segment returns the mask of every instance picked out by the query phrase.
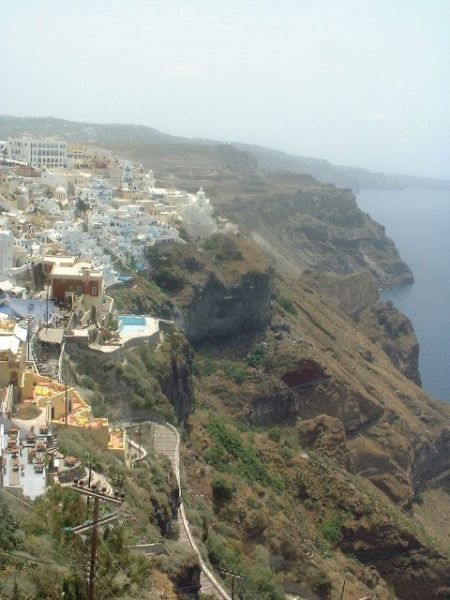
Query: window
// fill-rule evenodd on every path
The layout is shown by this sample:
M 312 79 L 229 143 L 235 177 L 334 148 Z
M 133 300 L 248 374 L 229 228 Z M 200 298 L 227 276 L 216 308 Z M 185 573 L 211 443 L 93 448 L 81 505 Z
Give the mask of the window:
M 92 286 L 91 289 L 91 296 L 98 296 L 98 288 L 96 286 Z

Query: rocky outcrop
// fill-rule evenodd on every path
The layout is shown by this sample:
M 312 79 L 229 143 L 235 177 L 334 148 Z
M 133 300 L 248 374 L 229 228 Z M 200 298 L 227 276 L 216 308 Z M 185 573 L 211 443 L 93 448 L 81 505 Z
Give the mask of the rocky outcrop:
M 298 408 L 296 399 L 290 388 L 278 380 L 268 380 L 264 384 L 259 386 L 256 390 L 252 391 L 250 387 L 244 389 L 246 395 L 248 399 L 249 405 L 245 419 L 249 423 L 255 425 L 269 425 L 286 423 L 296 419 Z
M 354 471 L 353 461 L 347 446 L 347 439 L 345 430 L 341 420 L 325 415 L 321 415 L 313 419 L 301 421 L 297 425 L 300 446 L 310 448 L 335 461 L 340 465 L 350 471 Z
M 450 596 L 450 588 L 448 576 L 450 565 L 449 560 L 441 554 L 422 544 L 417 537 L 399 524 L 393 525 L 387 518 L 383 521 L 379 517 L 363 519 L 345 524 L 342 530 L 343 537 L 340 543 L 341 549 L 346 553 L 354 555 L 362 564 L 371 564 L 394 589 L 398 598 L 408 600 L 421 600 L 425 599 L 444 600 Z
M 450 479 L 450 429 L 444 428 L 431 440 L 422 441 L 415 451 L 413 467 L 413 474 L 412 478 L 415 489 L 418 489 L 425 484 L 434 480 L 445 479 Z
M 250 333 L 264 329 L 270 322 L 271 278 L 269 273 L 247 272 L 237 282 L 231 285 L 227 285 L 218 279 L 214 273 L 210 274 L 204 285 L 199 285 L 194 287 L 192 299 L 182 310 L 182 318 L 178 323 L 181 329 L 192 343 L 198 343 L 206 339 L 228 337 L 241 333 Z
M 281 378 L 282 380 L 288 387 L 293 388 L 305 387 L 317 384 L 327 379 L 328 377 L 323 367 L 315 361 L 310 359 L 301 359 L 295 367 L 290 369 L 283 374 Z
M 335 378 L 331 378 L 312 388 L 300 388 L 295 390 L 294 394 L 297 400 L 298 416 L 304 419 L 312 419 L 324 414 L 339 419 L 343 424 L 346 433 L 356 433 L 362 428 L 373 424 L 383 413 L 383 408 L 371 398 L 351 390 Z
M 159 378 L 162 390 L 173 406 L 176 416 L 180 422 L 184 422 L 193 409 L 193 396 L 194 398 L 192 377 L 193 369 L 193 358 L 194 354 L 192 348 L 183 336 L 174 334 L 169 339 L 170 349 L 166 354 L 166 363 L 161 371 Z
M 236 197 L 233 202 L 220 204 L 221 211 L 232 220 L 238 219 L 248 230 L 260 246 L 275 259 L 278 268 L 289 275 L 298 274 L 307 269 L 338 274 L 368 271 L 380 287 L 385 287 L 413 281 L 412 271 L 401 259 L 393 241 L 385 235 L 385 229 L 360 210 L 351 191 L 338 189 L 330 185 L 320 185 L 315 182 L 292 181 L 285 175 L 281 191 L 249 197 Z
M 378 289 L 372 276 L 367 272 L 353 274 L 345 276 L 337 276 L 330 273 L 319 273 L 308 271 L 302 275 L 302 280 L 319 292 L 329 302 L 352 319 L 371 341 L 381 347 L 388 356 L 393 364 L 403 375 L 417 384 L 421 385 L 420 375 L 418 370 L 419 346 L 411 321 L 393 306 L 392 302 L 384 302 L 380 299 Z M 367 349 L 360 349 L 361 353 L 366 354 Z
M 359 323 L 371 341 L 381 346 L 396 367 L 409 379 L 421 386 L 421 381 L 418 367 L 419 355 L 419 345 L 410 319 L 395 308 L 391 302 L 384 302 L 380 300 L 369 306 L 360 316 Z

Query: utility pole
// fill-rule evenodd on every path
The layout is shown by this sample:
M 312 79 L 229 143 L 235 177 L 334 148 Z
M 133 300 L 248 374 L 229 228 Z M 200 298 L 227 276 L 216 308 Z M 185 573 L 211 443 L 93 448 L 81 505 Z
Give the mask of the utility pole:
M 116 513 L 112 513 L 102 518 L 99 518 L 99 509 L 101 501 L 118 505 L 122 505 L 124 498 L 124 494 L 120 494 L 116 491 L 113 496 L 106 493 L 106 488 L 102 488 L 101 491 L 97 491 L 97 487 L 93 485 L 89 487 L 84 487 L 84 481 L 75 479 L 73 485 L 73 491 L 94 499 L 94 508 L 92 520 L 72 528 L 65 528 L 66 533 L 80 534 L 90 530 L 91 531 L 90 552 L 89 572 L 88 583 L 88 600 L 95 600 L 95 583 L 96 561 L 98 534 L 98 526 L 107 524 L 117 519 L 119 515 Z
M 68 395 L 67 380 L 67 376 L 66 373 L 64 378 L 65 388 L 65 425 L 67 428 L 68 424 Z
M 46 330 L 48 329 L 49 313 L 49 285 L 47 280 L 47 286 L 46 305 Z
M 98 538 L 98 527 L 99 505 L 99 498 L 94 496 L 93 528 L 92 526 L 91 541 L 90 566 L 89 572 L 88 591 L 88 596 L 89 600 L 94 600 L 94 585 L 96 565 L 97 540 Z
M 342 588 L 340 596 L 340 599 L 338 600 L 342 600 L 343 598 L 344 593 L 347 579 L 347 575 L 346 577 L 345 575 Z
M 236 573 L 224 570 L 225 569 L 218 569 L 221 574 L 227 576 L 231 578 L 231 596 L 232 600 L 235 600 L 235 584 L 236 580 L 242 580 L 245 578 L 244 577 Z
M 141 447 L 142 431 L 142 423 L 140 420 L 139 425 L 139 458 L 141 458 L 141 451 L 142 445 Z

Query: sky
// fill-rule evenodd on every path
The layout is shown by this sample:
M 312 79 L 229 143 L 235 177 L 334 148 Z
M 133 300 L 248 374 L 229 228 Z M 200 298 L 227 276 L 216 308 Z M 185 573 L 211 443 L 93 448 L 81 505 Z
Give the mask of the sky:
M 301 155 L 327 159 L 338 164 L 367 167 L 376 170 L 450 178 L 450 0 L 20 0 L 0 0 L 0 113 L 21 116 L 53 116 L 79 121 L 145 124 L 175 135 L 252 143 Z

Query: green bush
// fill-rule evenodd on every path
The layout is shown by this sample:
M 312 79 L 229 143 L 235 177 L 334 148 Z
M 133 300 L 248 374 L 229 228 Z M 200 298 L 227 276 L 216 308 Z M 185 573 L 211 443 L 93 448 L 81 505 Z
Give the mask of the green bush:
M 342 534 L 341 530 L 345 519 L 341 514 L 325 521 L 321 524 L 319 528 L 324 538 L 330 543 L 335 545 L 340 539 Z
M 419 505 L 422 505 L 424 501 L 424 498 L 422 493 L 418 491 L 415 495 L 413 499 L 413 502 Z
M 328 597 L 331 591 L 332 587 L 331 582 L 326 575 L 324 575 L 317 579 L 312 583 L 312 588 L 314 592 L 323 597 Z
M 212 484 L 212 488 L 214 500 L 217 502 L 226 502 L 232 499 L 235 493 L 235 488 L 233 483 L 221 476 L 214 477 Z
M 281 437 L 281 432 L 278 428 L 274 428 L 269 431 L 268 435 L 271 440 L 278 443 L 280 441 Z
M 176 293 L 182 290 L 185 284 L 185 283 L 181 277 L 178 277 L 167 268 L 161 268 L 154 273 L 152 277 L 155 283 L 164 291 Z
M 210 237 L 206 239 L 205 239 L 203 243 L 203 249 L 206 250 L 215 250 L 219 245 L 218 238 L 214 237 Z
M 196 361 L 194 368 L 194 374 L 201 377 L 204 376 L 209 376 L 216 372 L 219 366 L 212 360 L 207 358 L 200 361 Z
M 210 421 L 207 428 L 208 433 L 213 443 L 206 455 L 206 460 L 218 470 L 233 473 L 249 481 L 257 481 L 264 485 L 270 486 L 278 490 L 282 489 L 283 483 L 281 479 L 273 475 L 266 469 L 254 448 L 250 446 L 245 445 L 239 433 L 228 429 L 222 419 L 218 417 L 213 417 Z
M 180 531 L 179 525 L 177 521 L 173 520 L 169 523 L 169 525 L 167 533 L 167 538 L 174 540 L 178 540 Z
M 93 378 L 87 375 L 83 375 L 80 380 L 80 382 L 81 386 L 87 388 L 91 390 L 95 389 L 96 384 Z
M 245 369 L 238 365 L 229 361 L 224 361 L 223 366 L 223 371 L 226 377 L 233 380 L 235 383 L 240 384 L 244 382 L 246 378 L 246 373 Z
M 254 347 L 252 351 L 248 357 L 247 361 L 250 366 L 255 367 L 260 366 L 266 356 L 266 351 L 264 347 L 259 345 Z
M 230 548 L 225 538 L 216 534 L 210 533 L 206 542 L 206 546 L 208 554 L 208 557 L 212 565 L 231 570 L 239 570 L 240 565 L 239 554 Z
M 292 302 L 292 301 L 287 298 L 283 296 L 278 297 L 278 302 L 280 305 L 284 310 L 292 315 L 296 315 L 298 311 Z
M 314 510 L 315 506 L 315 504 L 313 500 L 309 498 L 306 498 L 303 502 L 303 506 L 308 510 Z
M 250 594 L 243 597 L 258 598 L 258 600 L 284 600 L 285 596 L 284 592 L 280 585 L 276 581 L 273 572 L 268 568 L 259 564 L 253 568 L 250 572 L 246 583 L 247 591 Z
M 115 319 L 110 315 L 108 319 L 108 328 L 112 331 L 117 331 L 119 325 L 118 320 Z

